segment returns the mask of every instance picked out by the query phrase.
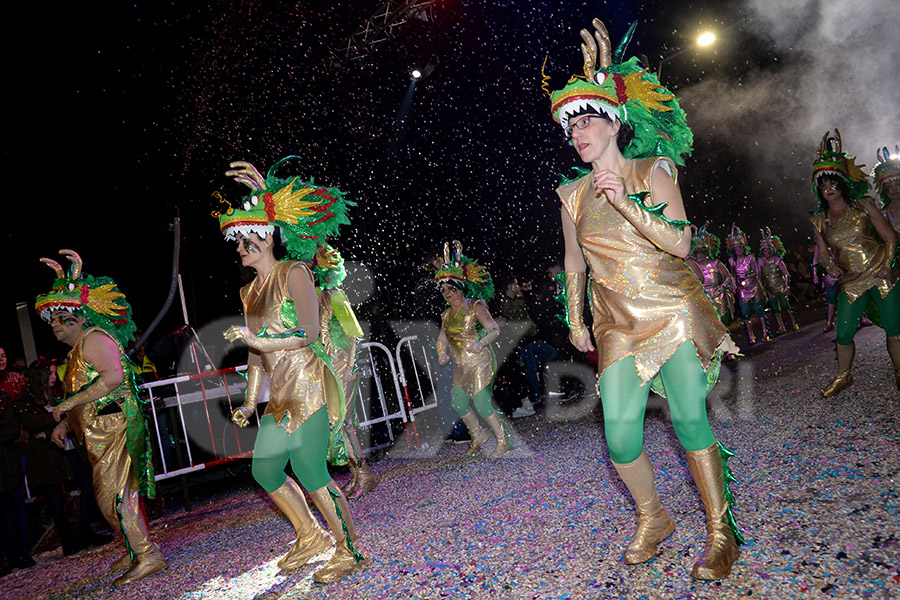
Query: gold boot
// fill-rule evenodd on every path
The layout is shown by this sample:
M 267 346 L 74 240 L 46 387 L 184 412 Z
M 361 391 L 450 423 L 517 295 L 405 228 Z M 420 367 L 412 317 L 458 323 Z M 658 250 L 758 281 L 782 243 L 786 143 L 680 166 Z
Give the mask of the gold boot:
M 855 353 L 855 345 L 852 341 L 849 345 L 836 344 L 837 349 L 838 367 L 839 373 L 826 388 L 822 390 L 822 397 L 832 397 L 836 395 L 853 384 L 853 379 L 851 373 L 851 369 Z
M 466 452 L 471 454 L 477 452 L 488 440 L 490 436 L 480 424 L 477 416 L 474 410 L 470 409 L 466 415 L 460 417 L 468 429 L 471 439 L 471 443 Z
M 346 500 L 333 481 L 326 486 L 311 493 L 312 498 L 321 514 L 325 517 L 335 539 L 335 553 L 329 562 L 313 574 L 313 580 L 318 583 L 328 584 L 333 583 L 368 567 L 368 563 L 359 550 L 359 538 Z
M 789 310 L 787 311 L 791 321 L 793 331 L 799 331 L 800 328 L 793 310 Z
M 278 561 L 278 567 L 285 571 L 299 568 L 307 564 L 315 557 L 330 549 L 334 543 L 333 537 L 321 528 L 311 512 L 302 491 L 299 486 L 291 477 L 287 477 L 285 483 L 275 491 L 268 495 L 280 510 L 287 516 L 294 527 L 297 535 L 296 541 L 286 555 Z
M 756 339 L 754 335 L 752 325 L 752 321 L 748 319 L 743 321 L 745 325 L 748 337 L 748 341 L 751 345 L 756 343 Z
M 113 581 L 113 586 L 120 587 L 159 572 L 165 569 L 168 565 L 167 561 L 157 545 L 151 541 L 146 520 L 140 509 L 137 480 L 132 472 L 126 476 L 126 482 L 121 494 L 117 499 L 119 520 L 125 539 L 127 547 L 133 556 L 133 560 L 129 569 L 122 575 Z M 124 557 L 118 561 L 114 565 L 124 564 Z
M 498 412 L 496 411 L 485 420 L 489 426 L 497 441 L 496 448 L 489 454 L 490 458 L 496 458 L 513 449 L 512 445 L 509 441 L 505 426 Z
M 730 494 L 727 488 L 726 471 L 719 444 L 715 443 L 703 450 L 686 452 L 689 468 L 704 504 L 707 518 L 707 538 L 701 558 L 694 565 L 691 575 L 696 579 L 709 580 L 723 579 L 730 574 L 732 564 L 740 557 L 738 544 L 743 542 L 736 534 L 735 530 L 732 526 L 733 518 L 730 514 Z
M 658 543 L 669 537 L 675 531 L 675 522 L 659 501 L 655 485 L 653 467 L 648 456 L 643 450 L 638 458 L 630 463 L 624 464 L 612 463 L 634 499 L 637 516 L 637 528 L 630 540 L 624 555 L 625 564 L 632 565 L 645 563 L 658 553 Z
M 347 495 L 348 499 L 357 499 L 362 497 L 376 488 L 377 484 L 377 481 L 365 461 L 357 468 L 357 485 L 352 495 Z
M 125 554 L 110 565 L 110 572 L 117 572 L 126 570 L 131 568 L 133 562 L 132 557 L 130 553 L 126 552 Z

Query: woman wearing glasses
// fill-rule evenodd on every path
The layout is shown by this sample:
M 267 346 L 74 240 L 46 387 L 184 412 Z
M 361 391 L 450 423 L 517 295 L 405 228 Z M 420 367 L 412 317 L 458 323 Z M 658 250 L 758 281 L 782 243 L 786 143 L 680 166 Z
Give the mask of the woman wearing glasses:
M 706 508 L 708 537 L 703 554 L 691 570 L 694 578 L 719 580 L 729 574 L 742 542 L 731 513 L 726 453 L 711 430 L 706 413 L 707 384 L 715 379 L 721 350 L 738 352 L 698 281 L 684 261 L 691 248 L 691 234 L 677 182 L 676 166 L 691 149 L 692 136 L 674 96 L 632 59 L 621 61 L 627 38 L 612 55 L 606 27 L 596 18 L 594 38 L 583 29 L 584 78 L 573 77 L 564 88 L 551 94 L 553 117 L 561 124 L 579 156 L 593 170 L 559 188 L 565 248 L 567 314 L 571 341 L 580 351 L 592 350 L 591 333 L 599 349 L 599 390 L 603 406 L 606 438 L 611 461 L 635 500 L 638 526 L 623 556 L 627 565 L 647 562 L 658 552 L 658 544 L 671 535 L 676 525 L 657 497 L 653 468 L 643 446 L 643 419 L 651 383 L 667 395 L 675 431 L 687 454 L 688 464 Z M 588 268 L 590 272 L 593 324 L 592 333 L 585 328 L 582 317 Z
M 829 275 L 839 279 L 841 292 L 838 297 L 836 335 L 838 374 L 822 392 L 825 397 L 834 396 L 853 384 L 851 372 L 855 351 L 853 340 L 861 318 L 870 302 L 874 303 L 887 337 L 887 349 L 892 361 L 897 385 L 900 390 L 900 293 L 896 284 L 900 276 L 900 269 L 895 260 L 898 238 L 872 198 L 868 196 L 868 181 L 853 157 L 842 151 L 840 135 L 837 129 L 833 138 L 828 131 L 823 138 L 813 169 L 813 193 L 819 204 L 818 211 L 812 217 L 819 262 Z M 872 234 L 873 228 L 884 243 L 879 243 Z

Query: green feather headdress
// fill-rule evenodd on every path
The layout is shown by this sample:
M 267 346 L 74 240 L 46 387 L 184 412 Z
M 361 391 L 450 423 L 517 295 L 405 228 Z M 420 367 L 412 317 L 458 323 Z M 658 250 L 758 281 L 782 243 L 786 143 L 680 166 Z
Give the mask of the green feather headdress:
M 440 267 L 436 268 L 435 279 L 438 284 L 445 283 L 452 283 L 463 290 L 465 297 L 487 300 L 492 298 L 495 290 L 492 278 L 486 267 L 477 264 L 477 261 L 465 256 L 462 251 L 462 245 L 458 240 L 454 240 L 451 247 L 449 243 L 444 243 L 443 259 Z
M 696 230 L 692 236 L 691 253 L 694 253 L 697 249 L 706 248 L 708 257 L 715 258 L 719 256 L 721 243 L 719 238 L 707 230 L 708 222 Z
M 855 157 L 851 156 L 842 150 L 842 144 L 839 130 L 835 128 L 835 135 L 831 136 L 830 130 L 823 137 L 816 158 L 813 164 L 812 183 L 812 196 L 820 202 L 820 209 L 825 209 L 818 190 L 819 179 L 824 176 L 834 176 L 844 181 L 848 186 L 851 198 L 845 199 L 849 201 L 861 198 L 869 192 L 869 185 L 866 175 L 861 168 L 865 165 L 857 165 Z
M 599 19 L 593 19 L 595 32 L 593 36 L 586 30 L 581 31 L 585 75 L 573 75 L 565 87 L 551 93 L 544 78 L 543 88 L 550 95 L 553 118 L 566 130 L 570 116 L 582 114 L 587 108 L 633 127 L 634 137 L 622 153 L 627 159 L 638 159 L 660 156 L 668 157 L 678 165 L 684 165 L 683 156 L 691 154 L 693 137 L 675 95 L 661 84 L 656 76 L 640 66 L 636 56 L 623 61 L 623 55 L 637 24 L 633 22 L 613 54 L 607 29 Z
M 47 258 L 40 259 L 56 273 L 56 279 L 50 292 L 37 296 L 35 303 L 35 309 L 42 319 L 49 322 L 53 311 L 65 310 L 77 316 L 85 318 L 89 326 L 100 327 L 112 336 L 124 347 L 133 340 L 136 326 L 132 318 L 132 310 L 123 293 L 119 291 L 115 282 L 110 277 L 95 277 L 82 273 L 82 258 L 72 250 L 62 249 L 59 253 L 67 258 L 72 264 L 67 274 L 57 261 Z
M 327 238 L 337 236 L 341 225 L 349 224 L 347 209 L 356 203 L 346 199 L 343 191 L 333 187 L 328 188 L 316 185 L 312 179 L 305 181 L 296 176 L 284 178 L 276 176 L 276 172 L 286 161 L 300 157 L 288 156 L 277 161 L 269 170 L 265 178 L 248 162 L 239 161 L 230 163 L 231 169 L 225 173 L 252 190 L 245 198 L 241 209 L 230 208 L 224 213 L 214 215 L 219 217 L 220 228 L 226 240 L 235 239 L 238 233 L 255 232 L 263 238 L 277 226 L 281 229 L 283 242 L 287 250 L 287 258 L 293 260 L 311 261 L 320 245 L 325 244 Z
M 873 170 L 872 175 L 875 187 L 878 192 L 883 208 L 889 207 L 890 200 L 887 196 L 884 189 L 884 185 L 890 181 L 895 181 L 900 179 L 900 145 L 895 145 L 893 155 L 891 155 L 887 147 L 880 148 L 877 153 L 877 163 Z

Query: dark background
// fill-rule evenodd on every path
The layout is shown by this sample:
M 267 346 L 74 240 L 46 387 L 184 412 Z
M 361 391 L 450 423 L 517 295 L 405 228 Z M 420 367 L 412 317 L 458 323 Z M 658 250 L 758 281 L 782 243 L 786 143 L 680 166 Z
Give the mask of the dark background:
M 679 175 L 689 219 L 723 237 L 733 221 L 748 231 L 755 249 L 759 227 L 770 226 L 794 250 L 809 244 L 809 167 L 825 128 L 841 127 L 846 148 L 871 167 L 876 147 L 900 140 L 896 97 L 898 4 L 892 0 L 848 2 L 787 1 L 774 8 L 768 2 L 547 2 L 443 0 L 433 3 L 433 20 L 412 19 L 361 59 L 334 67 L 328 56 L 378 8 L 380 2 L 236 2 L 34 3 L 16 8 L 5 29 L 7 132 L 4 157 L 8 181 L 2 219 L 8 266 L 0 306 L 0 341 L 13 356 L 21 351 L 14 306 L 48 290 L 54 276 L 37 259 L 68 247 L 80 252 L 88 273 L 113 276 L 131 301 L 138 326 L 146 327 L 162 306 L 170 283 L 173 216 L 180 210 L 183 238 L 181 260 L 188 314 L 195 328 L 241 310 L 237 290 L 242 283 L 233 246 L 222 242 L 212 211 L 219 209 L 216 191 L 235 205 L 247 190 L 223 176 L 230 160 L 249 160 L 262 172 L 283 155 L 298 154 L 297 175 L 342 188 L 357 203 L 339 244 L 345 257 L 365 263 L 375 277 L 374 295 L 363 310 L 402 319 L 418 301 L 413 294 L 422 263 L 453 238 L 497 275 L 513 271 L 526 280 L 563 256 L 555 187 L 561 174 L 579 162 L 549 115 L 549 102 L 540 85 L 544 57 L 554 90 L 582 68 L 578 31 L 597 16 L 606 22 L 614 45 L 633 19 L 639 26 L 627 55 L 646 55 L 654 68 L 666 56 L 661 79 L 680 95 L 695 135 L 695 151 Z M 55 355 L 62 350 L 32 313 L 39 353 Z M 690 41 L 704 28 L 714 28 L 720 39 L 712 49 L 694 50 Z M 157 331 L 163 334 L 182 323 L 178 299 Z M 410 87 L 409 69 L 434 64 L 432 75 Z

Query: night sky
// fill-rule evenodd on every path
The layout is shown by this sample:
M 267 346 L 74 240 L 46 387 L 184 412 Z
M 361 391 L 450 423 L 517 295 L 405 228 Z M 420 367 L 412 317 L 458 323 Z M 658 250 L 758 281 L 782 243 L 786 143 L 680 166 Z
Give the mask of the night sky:
M 540 88 L 543 57 L 554 90 L 582 68 L 578 31 L 598 16 L 607 24 L 614 45 L 634 19 L 639 25 L 627 55 L 645 55 L 654 69 L 666 55 L 661 79 L 680 95 L 695 135 L 695 150 L 680 173 L 688 218 L 723 237 L 733 220 L 749 232 L 755 249 L 760 226 L 770 226 L 792 248 L 809 243 L 809 167 L 824 129 L 840 126 L 846 148 L 871 168 L 876 147 L 900 141 L 897 95 L 900 9 L 896 0 L 692 2 L 437 1 L 430 21 L 414 19 L 395 29 L 393 37 L 358 59 L 334 66 L 329 57 L 377 8 L 380 2 L 232 2 L 59 3 L 19 6 L 6 31 L 8 113 L 4 162 L 20 183 L 9 187 L 3 218 L 10 266 L 0 310 L 0 341 L 14 354 L 20 351 L 14 305 L 48 289 L 54 275 L 37 260 L 69 247 L 82 254 L 86 272 L 114 277 L 131 302 L 139 326 L 147 326 L 162 306 L 169 286 L 173 237 L 169 227 L 178 209 L 183 233 L 181 260 L 189 316 L 195 328 L 241 310 L 237 292 L 242 283 L 233 246 L 222 241 L 211 212 L 220 208 L 215 193 L 236 204 L 247 190 L 224 176 L 230 160 L 250 160 L 262 172 L 283 155 L 301 155 L 295 174 L 344 189 L 357 204 L 338 244 L 346 258 L 366 263 L 375 275 L 375 301 L 386 315 L 402 319 L 425 256 L 434 255 L 445 240 L 457 239 L 497 276 L 512 271 L 527 280 L 563 257 L 556 183 L 578 161 L 549 115 L 549 100 Z M 61 348 L 32 314 L 40 354 L 58 354 Z M 712 49 L 691 49 L 692 39 L 705 28 L 720 36 Z M 165 332 L 182 322 L 177 300 L 158 331 Z M 411 86 L 409 69 L 434 64 L 431 76 Z

